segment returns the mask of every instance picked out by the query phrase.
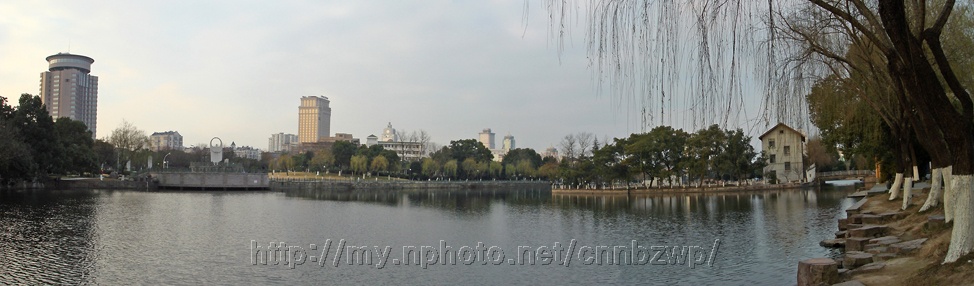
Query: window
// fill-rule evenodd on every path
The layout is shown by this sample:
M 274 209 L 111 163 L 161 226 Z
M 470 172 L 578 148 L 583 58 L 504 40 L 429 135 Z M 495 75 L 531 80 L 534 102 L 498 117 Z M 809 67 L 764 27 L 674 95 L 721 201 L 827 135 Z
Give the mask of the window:
M 774 149 L 776 145 L 774 139 L 769 139 L 768 145 L 769 147 L 769 149 Z
M 775 154 L 771 154 L 769 159 L 769 163 L 775 163 L 776 159 L 776 155 Z
M 784 132 L 784 130 L 779 130 L 779 134 L 783 134 Z
M 783 149 L 784 155 L 790 155 L 790 146 L 785 145 Z
M 790 171 L 791 169 L 791 167 L 790 162 L 785 162 L 784 165 L 784 170 L 786 171 Z

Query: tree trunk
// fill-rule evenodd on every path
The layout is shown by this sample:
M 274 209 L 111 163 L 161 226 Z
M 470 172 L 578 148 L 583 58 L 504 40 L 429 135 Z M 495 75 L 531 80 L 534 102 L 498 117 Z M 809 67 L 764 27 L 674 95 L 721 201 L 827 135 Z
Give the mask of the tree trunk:
M 953 219 L 953 211 L 955 202 L 954 197 L 955 191 L 952 186 L 953 186 L 953 177 L 952 172 L 953 166 L 948 166 L 942 170 L 943 174 L 944 184 L 944 191 L 943 196 L 945 219 L 945 223 L 950 223 Z
M 895 175 L 894 181 L 889 191 L 890 195 L 889 200 L 892 201 L 898 198 L 900 188 L 903 182 L 904 176 L 905 175 L 901 172 L 897 172 Z
M 955 214 L 953 228 L 951 234 L 951 239 L 947 254 L 943 263 L 949 263 L 956 262 L 960 257 L 970 253 L 974 245 L 974 225 L 972 225 L 972 218 L 974 202 L 974 193 L 972 189 L 972 180 L 974 176 L 969 175 L 954 175 L 952 185 L 956 192 L 954 196 L 955 203 L 954 208 Z
M 919 142 L 930 152 L 948 151 L 951 158 L 953 177 L 946 191 L 945 214 L 947 207 L 953 204 L 954 224 L 949 248 L 944 263 L 949 263 L 970 252 L 974 243 L 974 198 L 972 180 L 974 173 L 974 131 L 974 122 L 965 119 L 964 114 L 969 113 L 971 107 L 962 106 L 962 111 L 958 112 L 948 97 L 935 70 L 927 58 L 922 42 L 911 33 L 910 23 L 907 19 L 905 1 L 878 1 L 879 14 L 883 22 L 883 27 L 893 44 L 892 48 L 884 51 L 888 60 L 888 68 L 901 93 L 901 101 L 911 107 L 909 114 L 915 131 L 925 137 Z
M 913 180 L 912 176 L 910 177 L 906 177 L 904 178 L 903 189 L 903 198 L 901 210 L 906 210 L 910 203 L 911 197 L 912 199 L 912 192 Z
M 942 195 L 942 190 L 943 168 L 933 168 L 931 171 L 931 188 L 929 192 L 926 200 L 922 207 L 920 208 L 919 212 L 924 212 L 939 205 L 940 199 Z

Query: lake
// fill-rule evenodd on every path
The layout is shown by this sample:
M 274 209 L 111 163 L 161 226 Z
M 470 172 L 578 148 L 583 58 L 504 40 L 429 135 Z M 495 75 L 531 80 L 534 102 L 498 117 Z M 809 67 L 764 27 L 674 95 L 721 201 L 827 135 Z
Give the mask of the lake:
M 798 260 L 836 255 L 835 251 L 817 246 L 821 240 L 835 237 L 836 222 L 853 200 L 846 197 L 852 186 L 819 190 L 779 190 L 744 193 L 670 194 L 627 196 L 560 195 L 544 190 L 297 192 L 155 192 L 90 190 L 50 191 L 0 191 L 0 284 L 269 284 L 273 283 L 304 284 L 570 284 L 794 285 Z

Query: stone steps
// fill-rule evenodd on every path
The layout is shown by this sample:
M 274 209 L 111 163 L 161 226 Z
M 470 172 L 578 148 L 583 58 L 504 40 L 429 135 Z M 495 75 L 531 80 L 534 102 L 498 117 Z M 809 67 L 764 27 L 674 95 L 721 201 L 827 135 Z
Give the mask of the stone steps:
M 926 238 L 899 237 L 891 233 L 893 229 L 885 224 L 905 218 L 909 214 L 898 211 L 875 214 L 862 209 L 868 201 L 868 195 L 847 209 L 847 218 L 837 220 L 839 231 L 835 232 L 835 238 L 823 240 L 820 244 L 824 247 L 838 248 L 842 247 L 845 251 L 844 255 L 834 261 L 840 266 L 836 273 L 846 279 L 852 275 L 882 270 L 886 265 L 885 261 L 895 258 L 901 255 L 907 255 L 916 251 L 926 242 Z M 942 216 L 930 216 L 925 226 L 928 229 L 937 229 L 947 227 Z M 864 285 L 860 282 L 853 280 L 833 285 Z

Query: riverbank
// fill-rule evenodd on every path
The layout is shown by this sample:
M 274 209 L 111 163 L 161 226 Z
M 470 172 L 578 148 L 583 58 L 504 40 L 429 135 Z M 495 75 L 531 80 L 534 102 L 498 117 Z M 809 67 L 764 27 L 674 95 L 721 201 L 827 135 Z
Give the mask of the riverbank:
M 523 189 L 528 188 L 533 189 L 542 188 L 547 189 L 552 186 L 546 181 L 420 181 L 398 180 L 271 180 L 269 188 L 273 191 L 309 190 L 349 191 L 360 190 L 450 190 L 473 189 Z
M 843 249 L 843 256 L 837 264 L 841 265 L 837 279 L 857 285 L 967 285 L 974 281 L 974 264 L 968 262 L 974 259 L 974 254 L 968 255 L 951 264 L 941 264 L 946 254 L 950 240 L 952 225 L 944 223 L 942 206 L 923 213 L 918 213 L 918 209 L 923 205 L 929 192 L 929 187 L 913 189 L 914 195 L 907 210 L 901 210 L 902 198 L 891 201 L 887 192 L 881 192 L 864 198 L 847 210 L 848 216 L 838 222 L 840 230 L 833 241 L 841 241 Z
M 756 191 L 807 188 L 814 188 L 815 184 L 805 184 L 791 183 L 789 184 L 781 184 L 769 185 L 763 184 L 759 185 L 729 186 L 696 187 L 674 188 L 653 188 L 611 189 L 575 189 L 553 188 L 551 193 L 556 194 L 579 195 L 616 195 L 639 194 L 672 193 L 712 193 L 735 192 Z
M 55 178 L 46 181 L 31 183 L 23 182 L 9 186 L 1 186 L 0 190 L 28 190 L 51 189 L 59 190 L 72 189 L 98 189 L 121 190 L 156 190 L 158 187 L 158 183 L 154 181 L 136 180 L 128 180 L 89 178 Z

